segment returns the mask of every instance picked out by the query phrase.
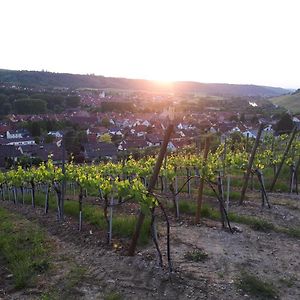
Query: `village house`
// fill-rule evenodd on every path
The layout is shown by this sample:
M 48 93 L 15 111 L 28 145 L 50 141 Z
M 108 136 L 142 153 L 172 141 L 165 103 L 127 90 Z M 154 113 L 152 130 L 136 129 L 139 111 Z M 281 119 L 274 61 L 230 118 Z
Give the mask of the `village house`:
M 28 145 L 35 145 L 36 143 L 34 139 L 32 138 L 9 138 L 11 139 L 7 139 L 5 145 L 21 146 Z
M 22 154 L 18 148 L 12 145 L 0 145 L 0 168 L 6 168 L 9 163 L 13 163 L 17 161 L 18 158 L 22 156 Z
M 100 142 L 98 143 L 91 143 L 85 144 L 83 145 L 84 151 L 84 157 L 86 162 L 94 162 L 103 159 L 112 159 L 112 160 L 116 159 L 118 150 L 116 146 L 115 145 L 111 143 Z

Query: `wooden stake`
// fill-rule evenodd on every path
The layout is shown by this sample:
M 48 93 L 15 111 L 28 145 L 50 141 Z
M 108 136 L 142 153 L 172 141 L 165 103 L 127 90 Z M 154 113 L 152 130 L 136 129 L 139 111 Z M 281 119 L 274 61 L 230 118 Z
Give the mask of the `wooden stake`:
M 200 179 L 200 184 L 198 189 L 197 204 L 196 214 L 195 218 L 195 222 L 197 225 L 200 221 L 201 208 L 202 208 L 203 197 L 204 179 L 202 175 Z M 203 157 L 204 161 L 204 165 L 206 162 L 209 150 L 210 144 L 210 137 L 207 136 L 205 140 L 204 151 Z
M 246 191 L 248 184 L 248 182 L 250 175 L 253 163 L 255 156 L 259 143 L 261 135 L 264 125 L 262 124 L 260 124 L 256 138 L 255 143 L 252 149 L 248 164 L 246 173 L 245 175 L 244 184 L 242 188 L 240 201 L 239 202 L 240 205 L 243 204 L 244 199 Z
M 172 123 L 170 123 L 166 130 L 163 142 L 154 168 L 152 176 L 151 176 L 148 188 L 148 192 L 152 192 L 155 186 L 165 155 L 167 151 L 167 147 L 174 127 Z M 135 231 L 132 238 L 130 248 L 129 246 L 128 255 L 130 256 L 134 256 L 138 240 L 143 223 L 144 223 L 145 215 L 142 211 L 140 211 L 137 222 Z
M 291 132 L 290 138 L 283 155 L 282 159 L 275 175 L 270 187 L 270 192 L 272 192 L 274 188 L 278 178 L 283 165 L 286 158 L 288 154 L 290 148 L 297 132 L 297 128 L 296 125 L 293 129 L 292 134 Z

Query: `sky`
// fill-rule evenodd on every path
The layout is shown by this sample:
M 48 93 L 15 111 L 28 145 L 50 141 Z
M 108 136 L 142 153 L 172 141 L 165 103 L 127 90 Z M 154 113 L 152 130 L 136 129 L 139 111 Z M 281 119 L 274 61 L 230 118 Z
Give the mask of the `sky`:
M 300 75 L 299 0 L 140 0 L 0 0 L 0 68 L 18 70 L 42 70 L 81 74 L 92 74 L 116 77 L 138 78 L 167 81 L 191 81 L 221 83 L 236 83 L 278 86 L 288 88 L 300 88 Z

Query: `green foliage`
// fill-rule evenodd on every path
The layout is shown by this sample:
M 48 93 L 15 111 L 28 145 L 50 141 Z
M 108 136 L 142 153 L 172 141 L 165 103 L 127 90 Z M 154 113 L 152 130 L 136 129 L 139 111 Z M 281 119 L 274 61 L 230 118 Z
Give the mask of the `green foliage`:
M 65 98 L 64 103 L 67 108 L 75 108 L 79 106 L 80 104 L 80 97 L 78 96 L 70 96 Z
M 69 154 L 74 154 L 75 156 L 79 154 L 81 152 L 82 148 L 82 144 L 87 142 L 87 136 L 86 132 L 81 130 L 77 130 L 71 129 L 66 132 L 64 136 L 65 146 L 66 149 Z
M 53 135 L 49 135 L 47 134 L 44 139 L 44 143 L 49 144 L 54 143 L 52 142 L 56 139 L 55 138 Z
M 19 99 L 14 102 L 14 108 L 16 113 L 21 114 L 41 114 L 46 112 L 46 102 L 43 100 L 36 99 L 22 98 L 24 99 Z
M 28 122 L 27 126 L 26 126 L 29 131 L 30 132 L 32 136 L 37 137 L 41 135 L 42 131 L 42 129 L 39 123 L 40 122 Z
M 15 164 L 24 168 L 28 168 L 34 166 L 39 166 L 41 164 L 42 160 L 41 158 L 37 157 L 32 158 L 32 157 L 25 156 L 20 156 Z
M 101 119 L 101 125 L 107 128 L 112 125 L 110 122 L 109 118 L 105 117 Z
M 0 93 L 0 115 L 6 115 L 10 113 L 12 108 L 11 104 L 9 102 L 9 98 L 6 94 Z
M 76 93 L 68 94 L 70 93 L 63 90 L 52 89 L 48 89 L 42 92 L 37 93 L 29 89 L 25 90 L 21 90 L 14 88 L 0 88 L 0 115 L 6 115 L 9 113 L 32 114 L 44 113 L 48 111 L 58 113 L 63 112 L 65 109 L 78 107 L 80 104 L 80 96 L 76 95 Z M 1 77 L 1 70 L 0 75 Z
M 101 107 L 102 112 L 109 112 L 113 111 L 120 112 L 134 112 L 135 110 L 134 106 L 132 102 L 113 102 L 109 101 L 111 102 L 102 102 Z
M 109 133 L 104 133 L 104 134 L 100 136 L 100 141 L 103 142 L 108 143 L 112 143 L 112 139 Z
M 254 275 L 244 272 L 241 275 L 237 284 L 237 287 L 243 291 L 245 293 L 251 294 L 251 295 L 256 297 L 259 299 L 277 299 L 278 297 L 278 293 L 274 286 L 270 283 L 262 280 L 258 277 Z
M 277 132 L 281 134 L 286 133 L 287 133 L 291 132 L 294 126 L 294 124 L 292 118 L 289 114 L 287 114 L 287 113 L 283 115 L 276 125 L 275 129 L 276 131 Z

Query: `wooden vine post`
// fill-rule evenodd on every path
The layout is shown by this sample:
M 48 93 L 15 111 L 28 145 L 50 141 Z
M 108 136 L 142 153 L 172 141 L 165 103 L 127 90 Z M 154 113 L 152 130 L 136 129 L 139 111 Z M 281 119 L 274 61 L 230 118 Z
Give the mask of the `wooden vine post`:
M 160 170 L 165 156 L 167 151 L 167 147 L 172 133 L 173 131 L 173 121 L 170 117 L 170 123 L 167 128 L 165 134 L 163 142 L 156 162 L 149 184 L 147 189 L 149 193 L 153 191 L 154 188 L 157 181 Z M 143 223 L 144 223 L 145 215 L 142 211 L 140 211 L 135 229 L 128 252 L 129 257 L 130 256 L 134 256 L 138 240 Z
M 283 156 L 276 173 L 270 187 L 270 192 L 272 192 L 274 188 L 280 173 L 281 169 L 288 154 L 290 148 L 297 132 L 297 127 L 295 126 L 292 131 L 290 137 L 289 141 L 284 152 Z
M 64 210 L 65 192 L 66 185 L 65 172 L 65 133 L 63 133 L 61 148 L 62 146 L 62 169 L 63 177 L 61 185 L 61 193 L 60 210 L 60 221 L 64 222 Z
M 295 191 L 298 196 L 298 172 L 300 164 L 300 155 L 299 157 L 295 167 Z
M 198 189 L 197 204 L 195 220 L 195 222 L 197 225 L 200 221 L 200 217 L 203 200 L 203 196 L 204 180 L 203 176 L 201 176 L 200 181 L 199 187 Z M 210 146 L 210 138 L 208 135 L 205 140 L 204 151 L 203 157 L 204 163 L 206 162 Z
M 255 156 L 257 150 L 264 125 L 262 124 L 260 124 L 256 138 L 255 143 L 252 149 L 251 154 L 249 158 L 247 169 L 245 176 L 244 183 L 242 188 L 241 195 L 239 203 L 240 205 L 243 204 L 244 199 L 246 191 L 248 184 L 249 179 L 252 167 Z

